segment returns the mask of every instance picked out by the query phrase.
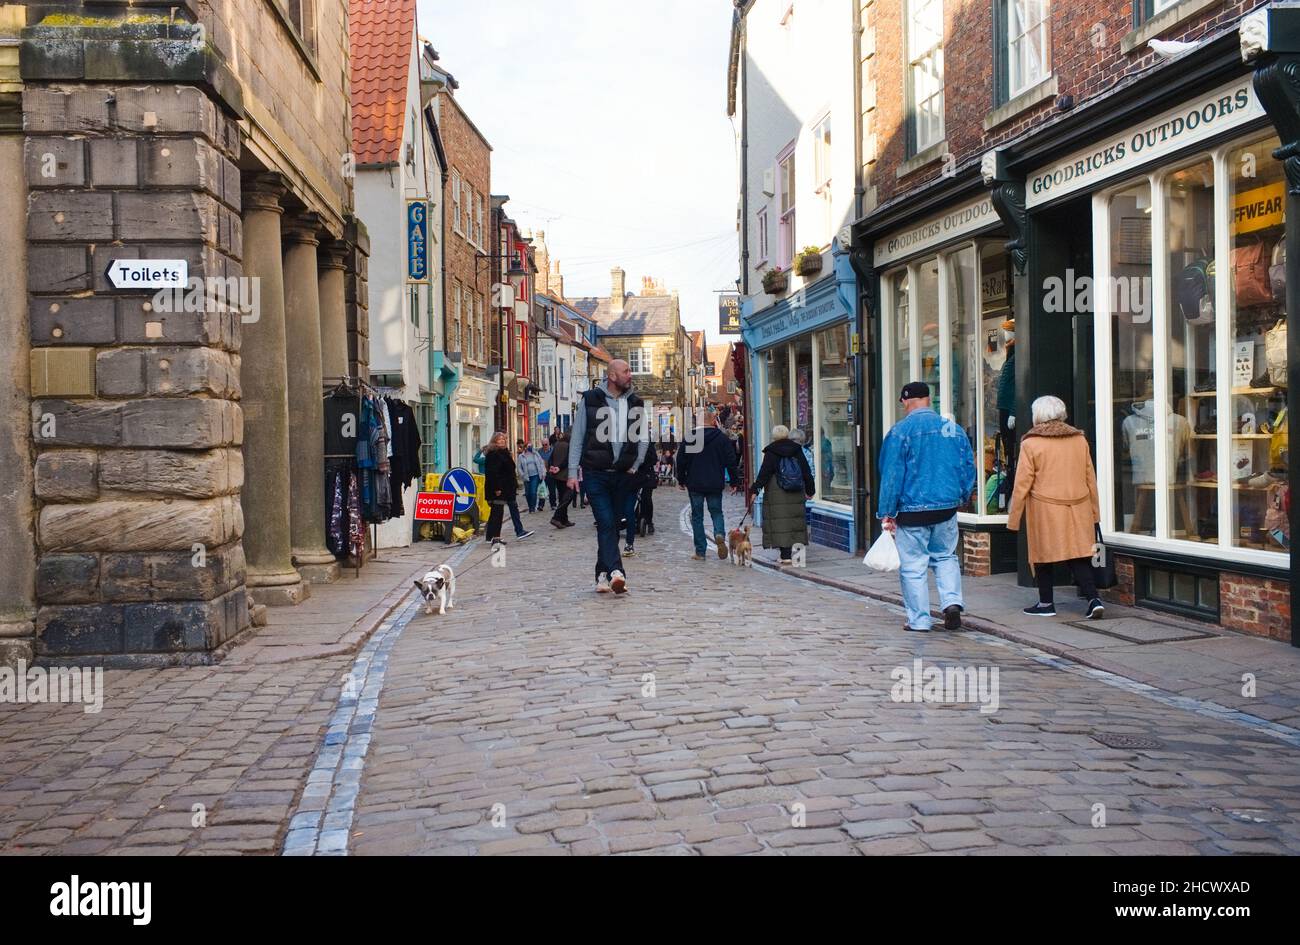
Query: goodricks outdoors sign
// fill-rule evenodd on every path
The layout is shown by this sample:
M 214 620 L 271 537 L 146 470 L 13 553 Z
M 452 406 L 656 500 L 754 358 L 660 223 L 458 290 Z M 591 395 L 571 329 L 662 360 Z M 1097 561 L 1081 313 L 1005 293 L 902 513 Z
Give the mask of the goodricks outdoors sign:
M 1086 189 L 1106 180 L 1262 117 L 1265 113 L 1254 92 L 1251 79 L 1248 75 L 1198 99 L 1179 106 L 1031 174 L 1026 181 L 1026 205 L 1031 208 L 1057 198 Z
M 919 225 L 886 235 L 875 242 L 873 256 L 875 267 L 881 267 L 903 258 L 912 256 L 934 247 L 974 232 L 999 221 L 991 200 L 987 195 L 970 203 L 946 212 Z

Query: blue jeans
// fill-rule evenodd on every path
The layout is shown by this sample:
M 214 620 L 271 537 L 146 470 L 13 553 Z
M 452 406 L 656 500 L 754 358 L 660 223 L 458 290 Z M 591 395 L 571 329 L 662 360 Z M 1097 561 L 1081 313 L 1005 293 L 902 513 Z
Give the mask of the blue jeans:
M 597 525 L 598 550 L 595 572 L 597 577 L 603 573 L 607 575 L 616 570 L 624 571 L 619 546 L 619 520 L 635 481 L 634 477 L 625 472 L 611 471 L 594 471 L 584 469 L 584 483 Z
M 725 537 L 726 531 L 722 508 L 722 493 L 702 493 L 690 491 L 689 496 L 691 508 L 691 521 L 696 555 L 704 555 L 707 549 L 707 543 L 703 523 L 703 513 L 706 502 L 711 516 L 715 535 Z
M 630 488 L 624 501 L 622 516 L 626 521 L 626 547 L 634 546 L 637 530 L 638 519 L 637 510 L 637 504 L 640 491 L 638 488 Z
M 898 526 L 895 535 L 900 561 L 900 582 L 909 627 L 919 630 L 931 628 L 932 623 L 927 572 L 933 569 L 942 610 L 954 604 L 963 607 L 960 567 L 956 549 L 959 530 L 956 515 L 944 522 L 929 526 Z
M 525 484 L 525 490 L 527 505 L 530 512 L 535 512 L 538 508 L 537 499 L 538 489 L 541 479 L 537 476 L 530 476 Z

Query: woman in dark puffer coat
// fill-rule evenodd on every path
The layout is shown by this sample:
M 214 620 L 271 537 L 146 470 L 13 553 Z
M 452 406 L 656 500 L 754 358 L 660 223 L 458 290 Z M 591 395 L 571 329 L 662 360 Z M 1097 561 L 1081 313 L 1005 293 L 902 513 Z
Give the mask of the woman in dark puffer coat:
M 815 496 L 815 479 L 802 447 L 789 437 L 789 429 L 783 425 L 776 425 L 772 432 L 773 440 L 763 451 L 763 461 L 751 489 L 751 495 L 764 490 L 762 510 L 763 548 L 779 548 L 781 565 L 792 564 L 792 551 L 794 544 L 806 545 L 808 541 L 805 507 L 805 501 Z M 790 492 L 780 486 L 777 474 L 783 459 L 794 459 L 802 477 L 801 488 Z
M 485 452 L 485 488 L 491 508 L 486 531 L 486 540 L 490 543 L 499 542 L 505 511 L 509 510 L 518 540 L 524 540 L 533 533 L 524 528 L 517 505 L 518 482 L 516 465 L 508 445 L 508 440 L 505 432 L 497 432 L 492 437 Z

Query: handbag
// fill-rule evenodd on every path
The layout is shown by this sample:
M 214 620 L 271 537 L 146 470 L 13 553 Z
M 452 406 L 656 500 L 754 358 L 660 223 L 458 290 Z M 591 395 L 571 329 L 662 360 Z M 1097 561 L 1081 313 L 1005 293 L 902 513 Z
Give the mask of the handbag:
M 1273 328 L 1265 333 L 1265 358 L 1269 380 L 1274 386 L 1287 387 L 1287 326 L 1285 320 L 1279 319 Z
M 1270 285 L 1268 255 L 1263 240 L 1232 249 L 1233 282 L 1237 307 L 1256 306 L 1273 302 L 1273 295 Z
M 1093 564 L 1093 573 L 1095 586 L 1099 589 L 1107 589 L 1115 587 L 1118 583 L 1113 557 L 1104 544 L 1099 524 L 1094 526 L 1096 539 L 1094 547 Z
M 1286 257 L 1285 238 L 1279 239 L 1272 252 L 1272 263 L 1269 268 L 1269 279 L 1271 291 L 1274 301 L 1280 304 L 1285 304 L 1286 296 Z

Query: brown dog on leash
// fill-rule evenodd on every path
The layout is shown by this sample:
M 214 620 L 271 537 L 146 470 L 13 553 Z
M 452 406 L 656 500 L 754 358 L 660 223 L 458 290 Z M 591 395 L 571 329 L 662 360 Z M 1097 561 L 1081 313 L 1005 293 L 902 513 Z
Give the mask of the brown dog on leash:
M 728 542 L 732 564 L 739 566 L 752 567 L 752 545 L 749 538 L 750 526 L 746 524 L 743 529 L 738 527 L 731 530 L 728 535 Z

